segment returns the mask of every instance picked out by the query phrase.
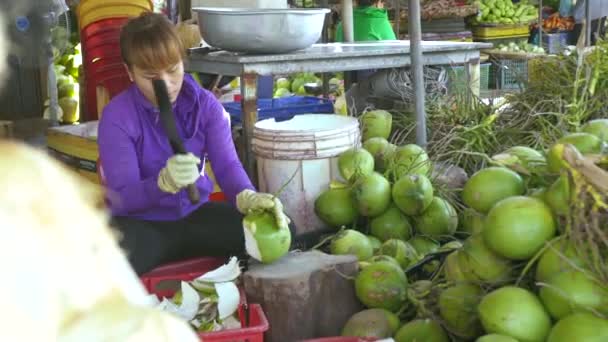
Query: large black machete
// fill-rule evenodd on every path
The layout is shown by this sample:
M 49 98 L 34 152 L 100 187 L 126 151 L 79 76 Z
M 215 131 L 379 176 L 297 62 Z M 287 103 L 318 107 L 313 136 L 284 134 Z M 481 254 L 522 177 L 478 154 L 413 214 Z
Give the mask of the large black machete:
M 156 79 L 158 80 L 153 80 L 153 86 L 159 109 L 161 122 L 169 141 L 174 153 L 177 154 L 186 154 L 187 152 L 177 131 L 174 115 L 171 104 L 166 85 L 164 80 Z M 200 200 L 200 194 L 195 184 L 191 184 L 186 187 L 188 196 L 192 204 L 197 204 Z

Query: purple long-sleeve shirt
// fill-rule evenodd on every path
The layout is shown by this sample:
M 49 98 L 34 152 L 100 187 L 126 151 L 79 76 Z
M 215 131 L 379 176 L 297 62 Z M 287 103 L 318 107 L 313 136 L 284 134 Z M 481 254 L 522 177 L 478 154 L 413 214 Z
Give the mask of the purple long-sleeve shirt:
M 157 183 L 159 173 L 173 153 L 159 118 L 159 111 L 143 95 L 134 84 L 113 99 L 104 109 L 99 125 L 98 139 L 100 159 L 106 185 L 109 191 L 108 198 L 112 214 L 118 216 L 127 216 L 148 220 L 175 220 L 185 217 L 205 202 L 213 189 L 213 184 L 207 175 L 201 176 L 196 183 L 201 195 L 201 202 L 195 205 L 191 204 L 184 189 L 173 195 L 160 190 Z M 229 117 L 214 95 L 198 86 L 191 76 L 186 75 L 179 95 L 173 107 L 176 117 L 176 124 L 178 132 L 183 139 L 186 150 L 201 158 L 207 157 L 219 185 L 228 199 L 233 203 L 237 194 L 245 189 L 254 189 L 236 153 L 232 138 Z

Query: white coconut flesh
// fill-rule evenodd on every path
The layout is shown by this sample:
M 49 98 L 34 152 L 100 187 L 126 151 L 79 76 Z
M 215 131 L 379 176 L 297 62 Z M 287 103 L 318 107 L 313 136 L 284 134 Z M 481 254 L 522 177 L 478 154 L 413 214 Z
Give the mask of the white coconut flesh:
M 216 283 L 215 288 L 218 295 L 218 314 L 220 319 L 222 320 L 234 314 L 238 308 L 240 301 L 240 293 L 238 289 L 234 283 L 230 282 L 223 283 Z
M 247 253 L 253 258 L 258 261 L 262 262 L 263 257 L 258 245 L 257 241 L 255 238 L 256 228 L 255 224 L 250 224 L 244 223 L 243 225 L 245 241 L 245 245 Z
M 214 270 L 210 271 L 195 279 L 194 283 L 200 282 L 205 283 L 213 283 L 228 282 L 236 280 L 241 274 L 241 270 L 238 263 L 238 259 L 236 257 L 232 257 L 228 263 Z
M 181 304 L 178 306 L 171 301 L 165 298 L 159 305 L 158 308 L 163 311 L 171 313 L 178 316 L 185 320 L 189 321 L 195 318 L 199 308 L 199 304 L 201 299 L 197 291 L 193 288 L 186 282 L 181 281 L 181 289 L 182 295 Z

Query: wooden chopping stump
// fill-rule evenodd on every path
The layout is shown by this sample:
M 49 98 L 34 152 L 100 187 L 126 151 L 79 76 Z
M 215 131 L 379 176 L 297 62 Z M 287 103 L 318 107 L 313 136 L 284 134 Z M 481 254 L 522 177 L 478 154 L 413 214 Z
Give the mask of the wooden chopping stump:
M 308 252 L 293 252 L 272 265 L 253 264 L 244 275 L 244 284 L 248 302 L 261 304 L 270 324 L 270 328 L 265 335 L 265 342 L 276 342 L 297 341 L 310 338 L 330 336 L 339 336 L 343 326 L 353 314 L 363 309 L 355 294 L 354 279 L 358 271 L 358 262 L 356 257 L 351 255 L 335 256 L 316 251 Z

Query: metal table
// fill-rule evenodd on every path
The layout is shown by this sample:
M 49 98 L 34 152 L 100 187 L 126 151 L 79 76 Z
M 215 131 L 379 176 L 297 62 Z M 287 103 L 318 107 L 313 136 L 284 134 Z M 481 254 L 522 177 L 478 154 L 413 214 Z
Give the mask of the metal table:
M 243 159 L 244 165 L 252 181 L 257 182 L 255 160 L 251 150 L 251 140 L 254 126 L 257 120 L 257 79 L 258 75 L 287 74 L 299 72 L 333 72 L 406 67 L 411 65 L 409 41 L 382 41 L 375 42 L 316 44 L 307 49 L 285 54 L 267 55 L 248 55 L 219 51 L 205 54 L 193 49 L 188 57 L 187 70 L 191 72 L 202 72 L 241 77 L 242 117 L 245 148 Z M 422 43 L 423 65 L 432 65 L 467 64 L 468 79 L 475 83 L 472 89 L 479 89 L 479 65 L 480 49 L 491 48 L 491 43 L 437 42 L 426 41 Z

